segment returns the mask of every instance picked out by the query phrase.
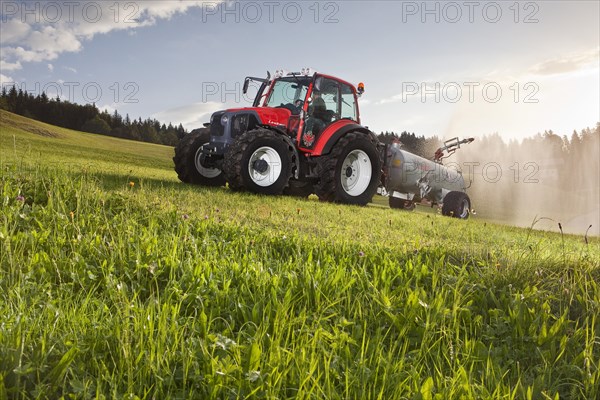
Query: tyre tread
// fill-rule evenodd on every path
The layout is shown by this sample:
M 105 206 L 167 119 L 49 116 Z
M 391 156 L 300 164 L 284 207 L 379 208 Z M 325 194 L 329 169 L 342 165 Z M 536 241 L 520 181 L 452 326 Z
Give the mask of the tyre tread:
M 178 143 L 174 150 L 175 154 L 173 160 L 178 178 L 185 183 L 209 186 L 223 186 L 225 183 L 224 175 L 222 174 L 214 178 L 207 178 L 202 176 L 196 169 L 194 158 L 199 147 L 210 140 L 210 131 L 206 128 L 200 128 L 185 135 Z
M 242 160 L 249 146 L 257 140 L 266 139 L 280 141 L 289 147 L 289 144 L 282 135 L 267 129 L 256 129 L 247 132 L 238 137 L 226 151 L 224 160 L 223 169 L 225 177 L 230 189 L 237 191 L 248 189 L 243 181 L 242 172 L 243 165 Z M 284 190 L 287 186 L 292 173 L 292 161 L 288 162 L 288 168 L 281 172 L 287 175 L 284 179 L 286 179 L 286 185 L 281 190 L 270 194 L 282 194 Z
M 317 166 L 316 170 L 320 180 L 314 186 L 315 192 L 321 201 L 332 202 L 346 202 L 338 196 L 338 188 L 336 180 L 336 169 L 344 151 L 348 145 L 362 138 L 369 140 L 376 150 L 377 142 L 372 136 L 359 132 L 350 132 L 341 138 L 333 148 L 329 155 L 321 156 L 317 161 Z M 377 187 L 375 187 L 371 196 L 367 200 L 362 197 L 369 197 L 361 195 L 353 204 L 364 205 L 371 201 Z M 381 171 L 380 169 L 381 163 L 378 159 L 373 168 L 373 173 L 379 181 Z

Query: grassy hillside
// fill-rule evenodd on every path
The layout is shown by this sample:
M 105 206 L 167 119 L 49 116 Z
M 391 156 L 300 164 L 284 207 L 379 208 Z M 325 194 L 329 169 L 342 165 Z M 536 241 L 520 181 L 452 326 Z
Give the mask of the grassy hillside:
M 173 181 L 176 177 L 172 172 L 172 148 L 153 144 L 117 139 L 111 137 L 74 131 L 49 125 L 0 110 L 1 150 L 2 160 L 4 164 L 58 166 L 63 170 L 99 172 L 107 175 L 140 177 Z
M 414 399 L 491 398 L 597 398 L 600 394 L 600 241 L 579 237 L 501 226 L 478 220 L 459 221 L 431 213 L 404 213 L 377 206 L 359 208 L 284 197 L 265 197 L 179 184 L 171 165 L 172 148 L 63 130 L 0 111 L 2 224 L 0 230 L 0 398 L 317 398 Z

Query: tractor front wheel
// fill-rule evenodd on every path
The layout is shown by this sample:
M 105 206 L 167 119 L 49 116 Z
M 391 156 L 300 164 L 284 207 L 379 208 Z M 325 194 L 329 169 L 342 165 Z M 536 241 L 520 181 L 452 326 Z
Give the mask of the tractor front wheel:
M 246 189 L 252 192 L 261 194 L 278 195 L 282 194 L 289 181 L 292 170 L 292 162 L 290 145 L 281 134 L 265 129 L 257 129 L 245 133 L 237 139 L 228 149 L 225 154 L 224 165 L 224 172 L 230 187 L 235 190 Z
M 381 160 L 374 139 L 365 134 L 357 132 L 351 132 L 342 137 L 329 155 L 322 156 L 317 165 L 317 173 L 320 181 L 315 185 L 315 191 L 321 201 L 325 201 L 359 205 L 366 205 L 371 201 L 380 182 L 381 172 Z
M 457 191 L 451 191 L 443 198 L 442 213 L 443 215 L 461 219 L 468 219 L 470 212 L 471 205 L 469 196 L 466 193 Z
M 193 131 L 182 138 L 175 148 L 175 155 L 173 159 L 178 177 L 182 182 L 187 183 L 209 186 L 225 186 L 225 177 L 220 169 L 206 167 L 202 164 L 203 146 L 209 143 L 210 139 L 210 131 L 204 127 Z

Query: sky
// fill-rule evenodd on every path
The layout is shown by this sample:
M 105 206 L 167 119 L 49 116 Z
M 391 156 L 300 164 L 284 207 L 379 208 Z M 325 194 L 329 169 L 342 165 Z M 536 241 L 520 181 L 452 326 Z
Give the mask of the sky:
M 193 129 L 208 121 L 211 113 L 220 109 L 251 106 L 251 99 L 240 94 L 244 76 L 263 77 L 279 68 L 294 72 L 306 67 L 355 83 L 365 82 L 366 91 L 360 101 L 362 123 L 375 131 L 408 131 L 421 135 L 445 138 L 497 134 L 506 139 L 521 139 L 548 130 L 570 136 L 573 131 L 595 126 L 600 119 L 600 2 L 596 1 L 291 1 L 10 1 L 0 0 L 0 83 L 5 86 L 14 84 L 34 94 L 45 92 L 78 103 L 95 103 L 100 109 L 144 119 L 150 117 Z

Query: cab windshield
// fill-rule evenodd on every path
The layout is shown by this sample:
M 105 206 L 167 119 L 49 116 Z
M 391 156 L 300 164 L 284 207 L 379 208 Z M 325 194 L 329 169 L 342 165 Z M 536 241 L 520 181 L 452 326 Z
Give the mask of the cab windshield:
M 285 77 L 276 81 L 264 106 L 271 107 L 279 107 L 287 105 L 299 106 L 298 101 L 303 102 L 305 99 L 307 91 L 311 81 L 311 78 L 301 77 Z

